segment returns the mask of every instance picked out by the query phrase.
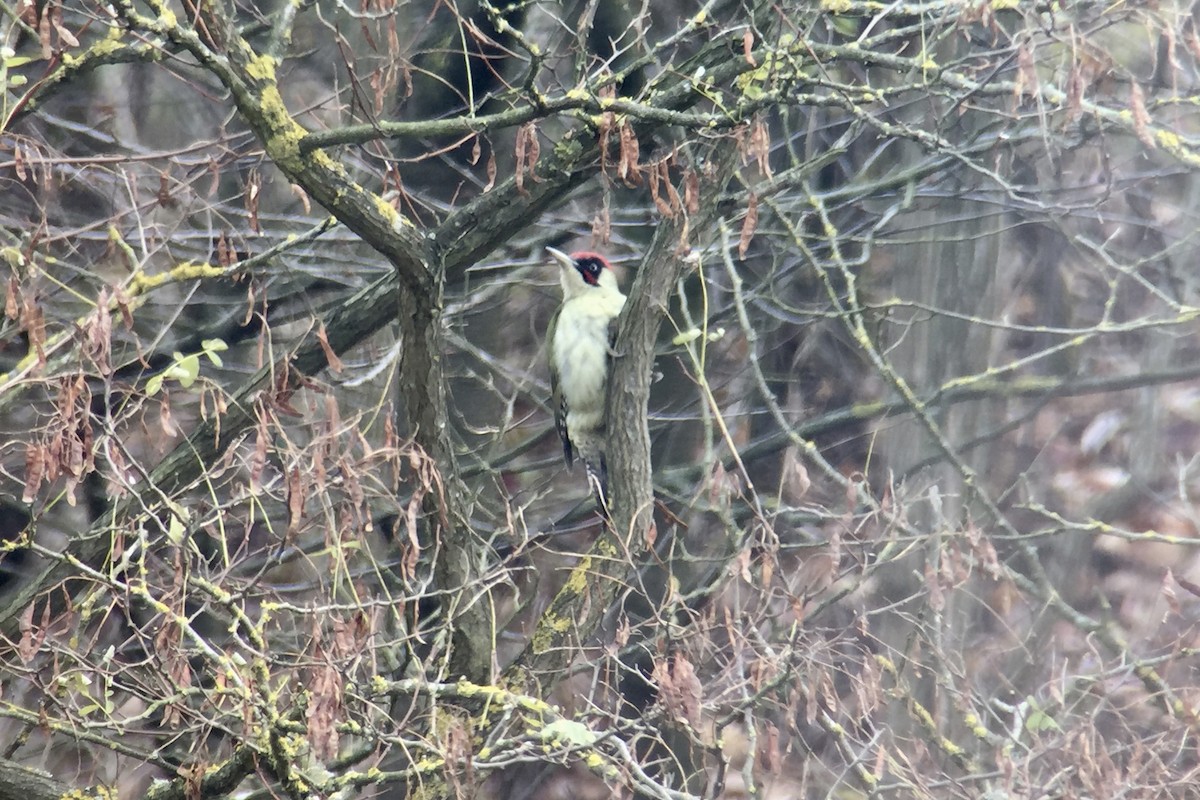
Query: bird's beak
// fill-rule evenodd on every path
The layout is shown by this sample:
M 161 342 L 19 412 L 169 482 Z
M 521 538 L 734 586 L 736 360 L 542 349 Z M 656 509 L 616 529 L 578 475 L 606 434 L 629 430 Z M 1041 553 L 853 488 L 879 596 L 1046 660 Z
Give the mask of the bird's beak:
M 560 265 L 563 269 L 570 269 L 574 267 L 573 259 L 567 254 L 553 247 L 547 247 L 546 250 Z

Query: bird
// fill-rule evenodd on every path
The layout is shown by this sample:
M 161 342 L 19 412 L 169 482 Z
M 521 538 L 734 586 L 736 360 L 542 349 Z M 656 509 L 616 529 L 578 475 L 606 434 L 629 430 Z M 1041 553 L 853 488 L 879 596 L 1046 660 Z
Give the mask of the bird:
M 580 251 L 569 254 L 548 246 L 547 251 L 558 265 L 563 301 L 552 317 L 547 330 L 548 357 L 555 426 L 562 441 L 565 463 L 571 468 L 577 455 L 584 462 L 590 481 L 603 511 L 607 487 L 607 467 L 604 454 L 606 401 L 617 319 L 626 301 L 610 263 L 599 253 Z

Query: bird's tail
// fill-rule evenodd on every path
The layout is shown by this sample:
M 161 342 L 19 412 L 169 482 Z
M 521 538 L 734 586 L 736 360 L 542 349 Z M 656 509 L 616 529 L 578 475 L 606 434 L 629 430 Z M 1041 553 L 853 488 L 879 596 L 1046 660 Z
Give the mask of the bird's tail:
M 597 462 L 593 459 L 585 459 L 586 471 L 589 485 L 596 499 L 600 513 L 607 519 L 609 516 L 607 496 L 607 468 L 604 456 L 600 454 Z

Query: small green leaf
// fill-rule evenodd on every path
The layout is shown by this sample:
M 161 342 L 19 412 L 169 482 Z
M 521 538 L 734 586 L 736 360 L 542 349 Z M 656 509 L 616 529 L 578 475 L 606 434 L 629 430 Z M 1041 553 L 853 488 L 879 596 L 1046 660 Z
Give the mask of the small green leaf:
M 1061 731 L 1061 727 L 1047 714 L 1040 711 L 1035 711 L 1027 719 L 1025 725 L 1026 729 L 1031 732 L 1050 731 Z
M 1046 713 L 1034 699 L 1031 697 L 1026 699 L 1030 712 L 1025 721 L 1025 729 L 1030 732 L 1051 731 L 1061 731 L 1061 728 L 1050 715 Z
M 177 515 L 171 514 L 166 536 L 172 545 L 179 546 L 184 542 L 186 532 L 186 528 L 182 520 Z
M 176 367 L 171 370 L 184 388 L 190 388 L 197 378 L 199 373 L 199 356 L 195 354 L 181 357 L 176 353 L 178 363 Z
M 204 349 L 199 353 L 184 355 L 177 351 L 173 353 L 175 363 L 164 370 L 161 374 L 151 377 L 147 382 L 146 388 L 147 394 L 152 396 L 162 389 L 163 382 L 169 379 L 178 381 L 183 388 L 190 388 L 199 377 L 201 354 L 207 356 L 212 363 L 219 367 L 224 365 L 221 359 L 216 353 L 229 348 L 222 340 L 216 339 L 203 341 Z
M 223 361 L 217 353 L 228 350 L 228 344 L 220 339 L 207 339 L 202 342 L 203 352 L 216 367 L 223 367 Z

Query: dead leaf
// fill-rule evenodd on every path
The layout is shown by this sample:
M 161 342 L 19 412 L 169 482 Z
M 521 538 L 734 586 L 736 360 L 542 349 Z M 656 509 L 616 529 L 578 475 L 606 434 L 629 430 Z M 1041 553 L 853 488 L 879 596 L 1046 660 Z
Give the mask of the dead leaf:
M 87 317 L 84 333 L 84 349 L 88 356 L 93 360 L 101 374 L 108 374 L 110 366 L 111 338 L 112 334 L 111 299 L 108 287 L 103 287 L 98 295 L 94 312 Z
M 124 324 L 127 330 L 131 330 L 133 326 L 133 320 L 131 306 L 131 301 L 125 290 L 121 287 L 117 287 L 115 291 L 113 301 L 117 309 L 120 313 Z
M 22 612 L 19 622 L 21 637 L 18 647 L 18 654 L 23 664 L 29 664 L 40 649 L 46 637 L 49 624 L 49 605 L 44 603 L 40 626 L 34 626 L 33 622 L 34 610 L 34 604 L 32 603 Z
M 696 172 L 689 168 L 684 173 L 684 205 L 688 213 L 693 215 L 699 212 L 699 178 Z
M 758 202 L 757 197 L 753 192 L 749 194 L 746 214 L 741 230 L 738 249 L 739 259 L 744 259 L 754 235 L 757 226 L 758 214 Z
M 793 504 L 800 502 L 805 497 L 811 486 L 811 480 L 805 466 L 801 460 L 798 446 L 792 445 L 784 451 L 780 482 L 780 497 Z
M 53 53 L 51 38 L 51 31 L 52 25 L 50 13 L 43 13 L 38 25 L 38 36 L 41 49 L 41 55 L 44 60 L 48 60 L 52 57 Z
M 10 319 L 15 321 L 19 316 L 20 303 L 19 302 L 20 293 L 19 284 L 15 275 L 10 277 L 6 287 L 5 308 L 5 315 Z
M 494 150 L 489 150 L 489 157 L 485 168 L 487 181 L 483 189 L 485 193 L 489 191 L 494 187 L 497 175 L 497 165 Z
M 23 306 L 21 315 L 20 326 L 28 335 L 30 349 L 36 354 L 38 371 L 44 370 L 47 363 L 44 348 L 46 339 L 45 330 L 45 321 L 42 309 L 35 296 L 31 292 L 23 295 Z
M 659 689 L 659 698 L 669 715 L 677 721 L 683 722 L 694 728 L 699 728 L 701 723 L 700 704 L 702 693 L 702 686 L 693 666 L 682 654 L 676 654 L 668 659 L 655 662 L 652 674 L 652 679 Z
M 165 169 L 160 172 L 160 184 L 156 199 L 160 207 L 171 209 L 177 206 L 177 202 L 170 191 L 170 181 L 168 173 Z
M 316 335 L 323 351 L 330 369 L 335 373 L 340 374 L 344 368 L 344 365 L 330 344 L 328 338 L 326 329 L 322 321 L 317 328 Z
M 670 206 L 672 210 L 672 217 L 677 213 L 681 212 L 683 207 L 680 197 L 671 180 L 668 167 L 665 161 L 659 163 L 662 175 L 663 182 L 670 200 Z
M 257 234 L 261 232 L 259 221 L 259 202 L 262 185 L 261 173 L 256 169 L 252 169 L 249 174 L 244 192 L 244 205 L 248 213 L 248 223 L 251 230 Z
M 1174 582 L 1172 570 L 1168 568 L 1165 572 L 1162 580 L 1160 584 L 1160 593 L 1166 603 L 1172 614 L 1177 615 L 1181 613 L 1181 607 L 1173 585 Z
M 652 199 L 661 215 L 669 219 L 673 218 L 674 214 L 670 206 L 662 197 L 660 191 L 660 174 L 657 168 L 651 168 L 648 172 L 648 185 Z
M 45 475 L 46 459 L 46 454 L 42 446 L 37 444 L 27 444 L 26 449 L 25 480 L 22 501 L 27 504 L 34 502 Z
M 780 774 L 782 767 L 782 749 L 780 745 L 780 733 L 778 727 L 768 720 L 765 724 L 765 729 L 758 738 L 758 756 L 759 762 L 766 771 L 774 775 Z
M 527 152 L 527 166 L 531 179 L 536 182 L 541 182 L 541 180 L 536 174 L 535 168 L 540 158 L 540 144 L 535 123 L 531 121 L 525 126 L 529 129 Z
M 597 214 L 593 217 L 591 230 L 593 241 L 597 246 L 609 244 L 611 237 L 611 219 L 609 207 L 606 201 L 601 207 Z
M 639 162 L 639 144 L 631 125 L 627 121 L 623 121 L 619 127 L 620 145 L 620 159 L 618 165 L 618 176 L 630 188 L 641 185 L 642 181 Z
M 25 167 L 25 159 L 23 155 L 23 151 L 19 143 L 14 145 L 14 166 L 15 174 L 21 182 L 25 182 L 28 178 L 28 174 Z
M 267 448 L 269 436 L 266 425 L 265 412 L 260 409 L 259 422 L 256 427 L 254 452 L 251 457 L 249 474 L 251 494 L 256 496 L 260 494 L 262 489 L 262 479 L 267 461 Z
M 159 407 L 160 411 L 159 420 L 160 427 L 164 434 L 168 439 L 173 438 L 178 434 L 178 430 L 173 421 L 169 398 L 170 394 L 168 390 L 164 387 L 159 396 Z
M 311 212 L 311 204 L 307 192 L 298 185 L 293 183 L 290 187 L 292 193 L 301 203 L 304 214 L 307 215 Z
M 314 669 L 314 673 L 308 687 L 310 695 L 306 716 L 308 738 L 314 756 L 322 760 L 328 760 L 337 756 L 339 749 L 339 733 L 338 728 L 343 708 L 343 678 L 339 670 L 331 663 L 324 663 Z
M 1024 95 L 1036 96 L 1040 90 L 1040 85 L 1032 52 L 1026 43 L 1022 43 L 1017 50 L 1017 61 L 1018 67 L 1014 83 L 1013 94 L 1014 98 L 1018 100 Z
M 303 516 L 306 489 L 303 477 L 298 467 L 294 466 L 288 474 L 287 485 L 288 531 L 289 536 L 293 535 L 298 529 Z
M 768 179 L 772 177 L 772 171 L 769 163 L 771 143 L 768 129 L 764 118 L 759 116 L 751 128 L 749 138 L 749 153 L 758 163 L 761 175 Z
M 1134 132 L 1138 139 L 1149 148 L 1156 149 L 1157 145 L 1150 129 L 1151 119 L 1145 105 L 1144 93 L 1136 81 L 1131 81 L 1130 88 L 1130 110 L 1132 115 Z

